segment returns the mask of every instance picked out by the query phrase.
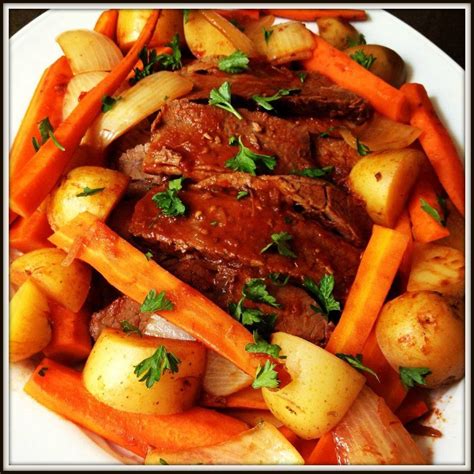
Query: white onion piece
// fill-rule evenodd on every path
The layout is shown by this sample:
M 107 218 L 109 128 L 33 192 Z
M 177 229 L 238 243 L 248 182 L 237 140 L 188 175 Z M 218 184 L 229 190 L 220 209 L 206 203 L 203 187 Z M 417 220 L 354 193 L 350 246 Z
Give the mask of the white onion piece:
M 196 339 L 188 333 L 182 329 L 169 322 L 165 319 L 157 314 L 152 314 L 144 330 L 144 334 L 149 336 L 165 338 L 171 339 L 195 341 Z
M 119 48 L 111 39 L 104 35 L 95 31 L 81 29 L 83 30 L 73 30 L 67 31 L 59 35 L 56 39 L 68 61 L 74 75 L 92 71 L 110 71 L 123 59 L 123 55 Z
M 96 149 L 103 150 L 113 141 L 153 113 L 159 110 L 167 101 L 176 99 L 190 92 L 193 86 L 193 82 L 175 73 L 167 71 L 162 71 L 146 77 L 130 88 L 123 92 L 111 110 L 100 114 L 89 129 L 84 142 Z
M 264 30 L 270 30 L 275 20 L 275 17 L 271 15 L 267 15 L 259 19 L 260 20 L 253 21 L 246 25 L 244 29 L 244 33 L 248 36 L 253 43 L 259 55 L 266 57 L 268 48 L 265 39 Z
M 248 386 L 253 382 L 252 378 L 231 362 L 213 351 L 208 350 L 207 365 L 203 380 L 203 387 L 205 392 L 215 396 L 227 396 L 240 390 Z

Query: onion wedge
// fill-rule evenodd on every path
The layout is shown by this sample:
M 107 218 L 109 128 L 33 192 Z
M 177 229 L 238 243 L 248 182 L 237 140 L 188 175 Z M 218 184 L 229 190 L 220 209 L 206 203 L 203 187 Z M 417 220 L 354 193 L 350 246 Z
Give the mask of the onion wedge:
M 267 59 L 274 64 L 282 64 L 298 60 L 304 60 L 310 58 L 315 45 L 312 33 L 301 22 L 288 22 L 274 26 L 269 30 L 272 34 L 268 37 L 267 44 Z

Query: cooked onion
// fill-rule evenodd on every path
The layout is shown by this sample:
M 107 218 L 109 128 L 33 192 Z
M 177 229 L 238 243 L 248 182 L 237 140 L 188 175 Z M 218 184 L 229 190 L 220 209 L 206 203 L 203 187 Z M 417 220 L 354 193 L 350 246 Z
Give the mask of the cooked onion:
M 58 36 L 56 40 L 60 46 L 69 62 L 72 71 L 74 75 L 92 71 L 111 71 L 123 58 L 122 53 L 116 44 L 108 37 L 100 33 L 89 30 L 71 30 L 63 33 Z
M 267 42 L 265 41 L 264 30 L 270 30 L 275 20 L 275 17 L 271 15 L 268 15 L 263 17 L 256 21 L 249 22 L 245 27 L 244 32 L 252 41 L 256 50 L 259 55 L 266 57 L 268 48 L 267 46 Z
M 167 321 L 167 320 L 156 314 L 153 314 L 150 318 L 143 332 L 149 336 L 181 340 L 189 340 L 193 341 L 196 339 L 188 333 L 182 329 Z
M 188 93 L 194 87 L 192 82 L 176 73 L 166 71 L 162 71 L 146 77 L 124 92 L 117 101 L 111 110 L 100 115 L 90 128 L 85 138 L 86 143 L 97 149 L 105 149 L 114 140 L 144 119 L 161 108 L 166 101 L 175 99 Z
M 333 431 L 333 437 L 336 448 L 336 453 L 339 463 L 355 465 L 362 464 L 390 464 L 394 465 L 403 464 L 426 464 L 424 457 L 413 439 L 403 426 L 399 419 L 391 412 L 382 398 L 374 394 L 371 389 L 365 386 L 352 406 L 342 420 Z
M 216 396 L 227 396 L 240 390 L 248 386 L 252 383 L 252 378 L 241 370 L 231 362 L 213 351 L 208 351 L 207 364 L 206 370 L 203 381 L 203 387 L 206 393 Z

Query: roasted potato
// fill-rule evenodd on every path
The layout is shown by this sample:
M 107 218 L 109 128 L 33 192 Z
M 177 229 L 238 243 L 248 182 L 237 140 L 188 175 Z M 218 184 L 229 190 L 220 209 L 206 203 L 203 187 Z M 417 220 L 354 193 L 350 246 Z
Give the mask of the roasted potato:
M 318 26 L 319 34 L 322 38 L 336 48 L 342 50 L 351 47 L 351 41 L 358 43 L 360 35 L 356 29 L 350 24 L 342 20 L 335 18 L 321 18 L 315 20 Z
M 10 361 L 14 362 L 25 359 L 35 354 L 45 348 L 51 340 L 51 328 L 48 320 L 49 310 L 48 302 L 46 297 L 31 279 L 27 279 L 20 287 L 10 302 L 10 334 L 9 338 L 10 350 Z
M 83 376 L 85 387 L 100 401 L 117 409 L 129 412 L 149 414 L 169 414 L 181 412 L 192 407 L 198 394 L 205 368 L 206 351 L 203 345 L 194 341 L 185 341 L 127 334 L 120 330 L 104 329 L 95 344 L 84 367 Z M 181 361 L 177 373 L 167 372 L 150 388 L 134 373 L 134 369 L 139 363 L 153 355 L 159 346 L 163 346 Z
M 102 220 L 106 220 L 116 203 L 120 200 L 126 189 L 129 181 L 129 177 L 117 171 L 101 167 L 89 166 L 83 166 L 71 170 L 52 194 L 48 202 L 47 208 L 48 222 L 55 231 L 81 213 L 86 211 L 97 216 Z
M 400 367 L 411 368 L 428 368 L 432 373 L 426 377 L 426 388 L 434 388 L 451 383 L 461 378 L 464 373 L 464 324 L 455 314 L 442 296 L 437 293 L 428 291 L 418 292 L 407 292 L 384 305 L 376 326 L 376 336 L 379 346 L 390 365 L 398 372 Z
M 357 54 L 358 51 L 362 51 L 366 56 L 371 56 L 375 59 L 369 69 L 372 73 L 378 76 L 388 83 L 397 88 L 401 86 L 405 82 L 406 76 L 406 70 L 404 61 L 395 51 L 387 47 L 379 45 L 360 45 L 346 48 L 344 52 L 350 56 Z
M 351 188 L 366 204 L 367 211 L 374 223 L 393 228 L 405 204 L 411 190 L 416 180 L 425 156 L 421 151 L 408 148 L 377 153 L 372 153 L 360 159 L 352 169 L 349 178 Z
M 30 276 L 47 297 L 70 310 L 76 312 L 80 310 L 89 292 L 91 277 L 91 272 L 90 268 L 79 260 L 74 260 L 68 265 L 62 265 L 67 255 L 64 251 L 56 248 L 46 248 L 33 251 L 25 254 L 13 261 L 10 267 L 10 278 L 12 283 L 16 285 L 22 285 Z
M 292 378 L 291 382 L 280 390 L 262 389 L 262 394 L 267 405 L 274 416 L 303 439 L 309 439 L 318 438 L 328 431 L 340 421 L 355 399 L 365 383 L 365 377 L 339 358 L 319 347 L 301 338 L 281 332 L 273 333 L 271 342 L 280 346 L 282 355 L 288 356 L 285 360 L 286 367 Z

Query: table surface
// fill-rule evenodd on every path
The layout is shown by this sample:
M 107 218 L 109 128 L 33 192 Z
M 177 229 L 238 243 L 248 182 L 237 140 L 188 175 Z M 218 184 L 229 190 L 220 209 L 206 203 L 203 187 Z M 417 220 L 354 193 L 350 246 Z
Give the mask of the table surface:
M 408 24 L 428 38 L 445 52 L 463 68 L 465 67 L 465 15 L 466 13 L 464 9 L 388 9 L 386 10 Z M 42 9 L 9 9 L 9 34 L 12 35 L 28 23 L 46 10 Z M 396 44 L 394 48 L 396 51 Z

